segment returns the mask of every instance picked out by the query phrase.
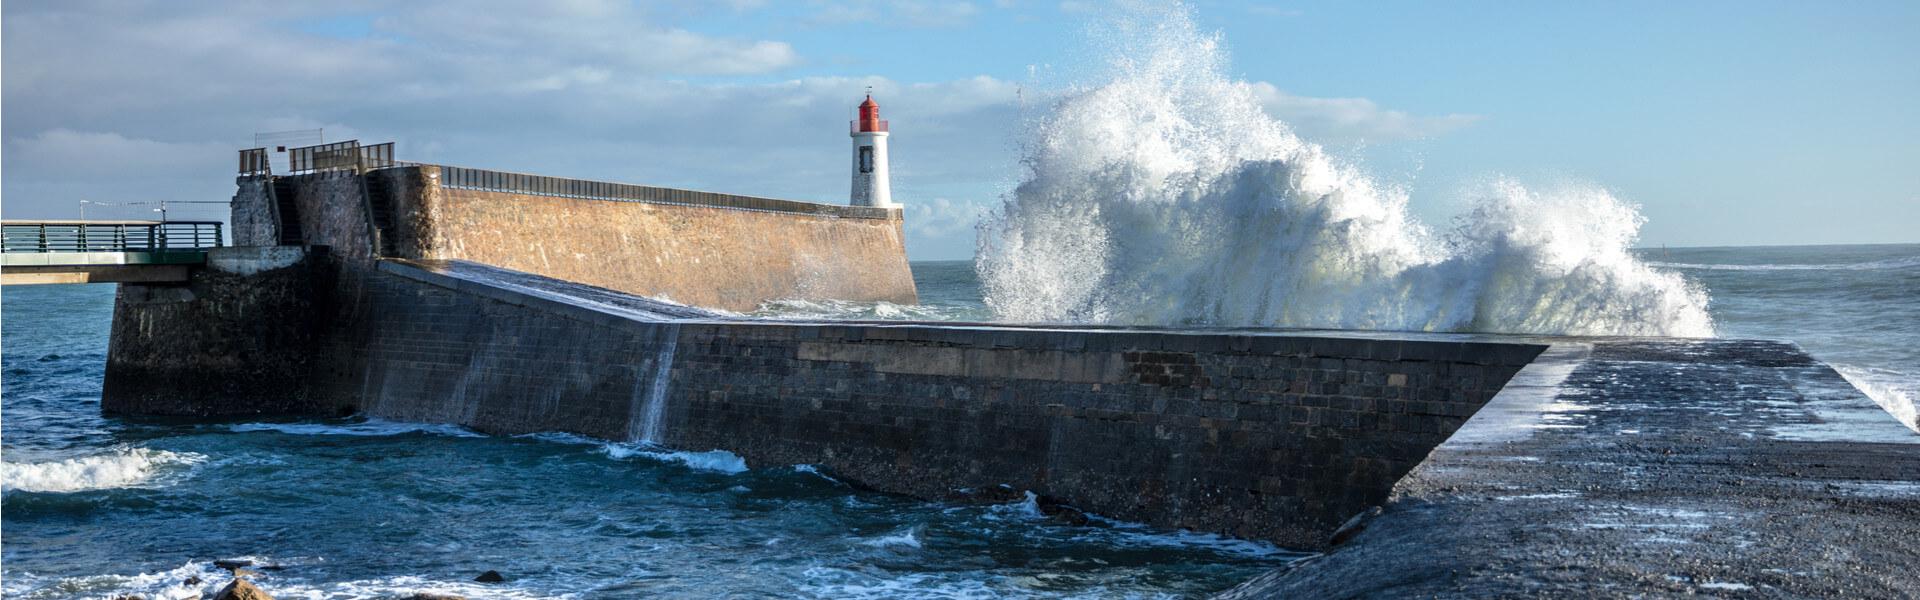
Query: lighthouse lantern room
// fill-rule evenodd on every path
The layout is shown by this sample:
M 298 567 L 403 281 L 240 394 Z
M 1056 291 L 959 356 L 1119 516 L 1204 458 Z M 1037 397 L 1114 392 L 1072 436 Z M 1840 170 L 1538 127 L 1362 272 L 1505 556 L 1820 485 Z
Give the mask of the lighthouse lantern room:
M 850 123 L 850 135 L 853 141 L 853 166 L 850 204 L 854 206 L 867 206 L 889 208 L 897 206 L 891 199 L 887 152 L 888 122 L 879 118 L 879 107 L 869 94 L 858 108 L 858 118 Z

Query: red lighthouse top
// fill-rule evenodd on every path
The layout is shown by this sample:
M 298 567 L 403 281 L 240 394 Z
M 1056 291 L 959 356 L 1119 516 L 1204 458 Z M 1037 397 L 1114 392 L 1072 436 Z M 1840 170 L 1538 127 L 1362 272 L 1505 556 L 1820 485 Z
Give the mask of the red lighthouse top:
M 852 123 L 852 131 L 856 133 L 863 132 L 888 132 L 888 122 L 879 118 L 879 105 L 873 100 L 870 93 L 858 108 L 858 119 Z

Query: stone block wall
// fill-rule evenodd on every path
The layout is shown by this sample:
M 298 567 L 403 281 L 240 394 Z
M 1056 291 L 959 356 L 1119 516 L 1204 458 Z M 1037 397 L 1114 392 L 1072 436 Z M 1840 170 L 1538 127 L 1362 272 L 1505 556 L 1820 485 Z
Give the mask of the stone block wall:
M 327 291 L 332 278 L 326 262 L 295 247 L 221 248 L 209 268 L 195 269 L 186 284 L 121 284 L 117 291 L 101 404 L 104 414 L 207 417 L 300 414 L 334 415 L 340 411 L 309 396 L 310 368 L 316 356 L 316 344 L 324 333 Z
M 417 229 L 401 238 L 417 240 L 410 258 L 467 260 L 686 304 L 737 311 L 751 311 L 767 300 L 790 299 L 918 302 L 906 256 L 901 218 L 846 218 L 831 213 L 809 214 L 495 192 L 434 186 L 396 201 L 401 221 Z M 421 173 L 420 181 L 434 180 L 436 167 L 393 169 Z
M 685 203 L 649 203 L 454 188 L 440 185 L 440 166 L 410 166 L 373 170 L 365 176 L 392 211 L 393 258 L 472 261 L 691 305 L 745 312 L 778 299 L 918 302 L 905 250 L 900 210 L 884 218 L 854 217 L 848 207 L 777 201 L 793 210 L 754 210 Z M 331 246 L 333 256 L 352 265 L 368 265 L 372 254 L 361 176 L 349 170 L 289 175 L 306 244 Z M 242 178 L 234 205 L 234 221 L 252 243 L 276 244 L 266 178 Z M 702 192 L 678 192 L 698 198 Z
M 274 209 L 271 205 L 268 187 L 272 181 L 266 176 L 242 176 L 236 179 L 237 189 L 231 204 L 232 245 L 250 247 L 273 246 L 279 244 L 279 231 Z
M 876 489 L 938 498 L 960 489 L 1007 484 L 1111 517 L 1275 541 L 1289 547 L 1314 548 L 1345 518 L 1385 500 L 1393 484 L 1457 428 L 1543 347 L 1518 344 L 1315 337 L 1277 334 L 872 324 L 802 324 L 750 321 L 645 322 L 503 290 L 484 295 L 459 290 L 436 275 L 389 262 L 366 280 L 354 364 L 333 380 L 369 414 L 390 418 L 455 423 L 499 434 L 563 431 L 616 440 L 640 438 L 655 402 L 662 416 L 655 440 L 681 449 L 729 449 L 756 466 L 811 463 Z
M 324 171 L 315 173 L 286 176 L 293 180 L 294 199 L 306 244 L 328 246 L 334 259 L 357 265 L 368 265 L 373 258 L 365 200 L 360 176 L 350 171 Z

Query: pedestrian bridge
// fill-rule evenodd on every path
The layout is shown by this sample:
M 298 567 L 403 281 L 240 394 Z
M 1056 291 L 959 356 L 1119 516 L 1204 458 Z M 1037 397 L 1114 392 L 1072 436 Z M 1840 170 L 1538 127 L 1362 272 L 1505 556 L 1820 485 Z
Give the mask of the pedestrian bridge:
M 222 223 L 215 221 L 4 220 L 0 224 L 5 233 L 0 241 L 0 285 L 87 283 L 158 283 L 187 281 L 191 269 L 206 263 L 208 250 L 224 245 Z

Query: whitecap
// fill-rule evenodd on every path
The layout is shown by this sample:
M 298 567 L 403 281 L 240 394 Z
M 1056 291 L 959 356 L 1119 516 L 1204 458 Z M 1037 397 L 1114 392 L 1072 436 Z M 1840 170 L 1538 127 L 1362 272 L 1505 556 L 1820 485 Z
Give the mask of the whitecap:
M 1844 271 L 1879 270 L 1902 269 L 1920 267 L 1920 256 L 1910 256 L 1855 263 L 1795 264 L 1739 264 L 1652 262 L 1648 264 L 1654 267 L 1694 270 L 1767 271 L 1837 270 Z
M 1833 365 L 1835 369 L 1850 383 L 1877 403 L 1898 421 L 1916 433 L 1920 433 L 1920 407 L 1916 407 L 1916 377 L 1888 369 L 1842 365 Z
M 728 474 L 737 474 L 749 470 L 743 458 L 728 451 L 718 450 L 698 452 L 669 450 L 655 445 L 642 443 L 604 443 L 601 448 L 610 458 L 621 459 L 643 457 L 662 462 L 677 463 L 696 470 L 710 471 Z
M 918 549 L 924 547 L 917 534 L 919 528 L 911 528 L 898 533 L 864 540 L 860 544 L 877 547 L 905 547 Z
M 207 456 L 191 452 L 175 452 L 142 448 L 121 448 L 103 454 L 30 463 L 7 462 L 0 466 L 5 471 L 0 477 L 0 486 L 9 491 L 65 493 L 106 489 L 141 487 L 157 483 L 160 475 L 206 462 Z
M 390 436 L 416 433 L 457 437 L 487 437 L 480 433 L 454 425 L 443 424 L 398 422 L 379 419 L 369 419 L 364 421 L 349 423 L 249 423 L 232 425 L 227 428 L 235 432 L 275 432 L 293 435 L 381 436 Z

